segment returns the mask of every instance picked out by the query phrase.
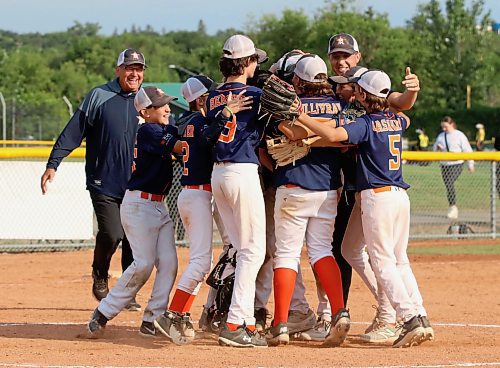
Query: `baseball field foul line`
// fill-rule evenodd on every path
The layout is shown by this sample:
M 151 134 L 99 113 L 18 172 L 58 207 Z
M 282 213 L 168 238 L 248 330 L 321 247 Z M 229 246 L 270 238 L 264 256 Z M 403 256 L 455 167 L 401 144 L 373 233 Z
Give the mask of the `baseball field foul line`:
M 465 362 L 463 363 L 448 364 L 438 365 L 408 365 L 386 366 L 353 366 L 349 368 L 440 368 L 463 367 L 487 367 L 500 366 L 500 362 Z M 25 364 L 0 363 L 0 367 L 8 367 L 31 368 L 133 368 L 129 366 L 100 366 L 78 365 L 47 365 Z M 160 366 L 132 366 L 135 368 L 172 368 L 168 366 L 164 367 Z
M 492 324 L 484 324 L 446 323 L 433 323 L 433 326 L 446 327 L 459 327 L 468 328 L 472 327 L 476 328 L 495 329 L 500 328 L 500 325 Z M 45 323 L 37 323 L 37 325 L 48 325 L 46 326 L 55 325 L 62 325 L 60 326 L 69 325 L 86 325 L 87 322 L 47 322 Z M 0 323 L 0 327 L 26 326 L 32 323 Z M 371 324 L 371 322 L 351 322 L 351 324 L 367 325 Z M 132 320 L 130 323 L 134 323 Z

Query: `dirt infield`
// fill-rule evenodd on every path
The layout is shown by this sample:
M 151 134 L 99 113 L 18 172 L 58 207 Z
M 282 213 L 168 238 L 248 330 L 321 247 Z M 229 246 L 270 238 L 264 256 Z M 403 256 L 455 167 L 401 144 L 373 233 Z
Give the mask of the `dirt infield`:
M 387 347 L 364 345 L 356 342 L 355 335 L 361 333 L 373 317 L 372 299 L 359 278 L 354 276 L 349 305 L 353 322 L 348 341 L 340 348 L 322 349 L 318 343 L 293 343 L 286 347 L 262 349 L 239 349 L 219 347 L 214 335 L 200 335 L 191 346 L 176 346 L 161 338 L 147 339 L 137 334 L 142 316 L 140 312 L 123 312 L 108 324 L 104 338 L 97 340 L 77 338 L 85 329 L 86 322 L 97 304 L 90 294 L 91 282 L 90 268 L 92 251 L 77 252 L 32 254 L 0 254 L 0 367 L 80 367 L 84 366 L 115 367 L 328 367 L 349 366 L 353 367 L 474 366 L 500 366 L 500 256 L 412 256 L 412 262 L 436 336 L 437 340 L 411 349 L 394 349 Z M 317 306 L 311 268 L 303 261 L 304 277 L 308 287 L 308 299 L 312 307 Z M 207 293 L 205 286 L 193 305 L 193 318 L 197 320 Z M 138 302 L 144 306 L 151 290 L 151 280 L 138 295 Z M 179 249 L 180 271 L 184 270 L 188 249 Z M 116 276 L 120 274 L 119 257 L 114 257 L 112 268 Z M 420 243 L 413 246 L 429 246 Z

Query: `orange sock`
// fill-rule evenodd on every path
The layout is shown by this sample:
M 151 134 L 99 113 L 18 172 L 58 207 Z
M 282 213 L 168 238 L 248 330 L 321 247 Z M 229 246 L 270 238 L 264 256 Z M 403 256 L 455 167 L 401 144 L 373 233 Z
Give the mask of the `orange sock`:
M 274 321 L 273 325 L 275 326 L 282 322 L 286 323 L 288 318 L 288 313 L 292 296 L 294 290 L 297 273 L 293 270 L 288 268 L 278 268 L 274 270 L 274 294 L 275 306 Z
M 252 332 L 255 332 L 256 330 L 256 326 L 254 325 L 247 325 L 246 328 Z
M 176 290 L 174 296 L 170 305 L 170 306 L 169 310 L 181 313 L 184 313 L 189 311 L 191 307 L 194 300 L 195 296 L 184 291 L 177 289 Z
M 314 264 L 314 270 L 328 297 L 332 310 L 332 314 L 335 314 L 339 309 L 344 308 L 343 293 L 340 270 L 337 263 L 333 257 L 328 256 L 321 259 Z
M 240 325 L 238 324 L 231 323 L 227 322 L 226 324 L 228 329 L 231 331 L 236 331 L 237 329 Z

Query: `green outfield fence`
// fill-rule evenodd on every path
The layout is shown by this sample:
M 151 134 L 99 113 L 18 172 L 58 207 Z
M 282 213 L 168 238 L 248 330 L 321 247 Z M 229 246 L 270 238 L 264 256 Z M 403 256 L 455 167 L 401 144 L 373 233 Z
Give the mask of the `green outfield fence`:
M 49 188 L 49 195 L 43 197 L 40 190 L 40 179 L 51 147 L 39 147 L 32 148 L 0 148 L 0 171 L 4 187 L 0 191 L 0 252 L 31 252 L 69 250 L 93 248 L 96 231 L 96 222 L 92 218 L 89 195 L 86 191 L 83 164 L 84 148 L 78 149 L 60 165 L 53 188 Z M 410 239 L 439 239 L 496 238 L 499 226 L 497 197 L 500 192 L 497 178 L 500 174 L 497 163 L 500 159 L 500 152 L 476 152 L 465 154 L 404 151 L 403 156 L 403 169 L 405 180 L 412 186 L 408 191 L 411 202 L 411 218 Z M 475 173 L 468 172 L 466 161 L 462 172 L 455 184 L 456 202 L 458 213 L 457 218 L 449 218 L 447 195 L 440 169 L 439 160 L 471 160 L 475 161 Z M 174 164 L 174 183 L 166 200 L 175 226 L 175 238 L 178 246 L 189 246 L 177 210 L 176 202 L 180 189 L 179 180 L 181 173 L 180 165 Z M 51 212 L 56 205 L 69 213 L 61 220 Z M 89 235 L 71 237 L 72 229 L 86 228 L 81 231 Z M 220 236 L 214 225 L 214 244 L 220 244 Z M 66 231 L 63 235 L 51 237 L 52 232 L 62 228 Z M 15 233 L 8 230 L 11 226 L 16 227 Z M 45 235 L 37 236 L 37 230 Z M 63 187 L 58 190 L 55 183 Z

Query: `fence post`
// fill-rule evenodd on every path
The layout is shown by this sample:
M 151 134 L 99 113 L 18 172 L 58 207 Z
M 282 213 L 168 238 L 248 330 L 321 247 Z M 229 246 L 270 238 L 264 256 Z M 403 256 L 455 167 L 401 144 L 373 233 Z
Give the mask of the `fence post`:
M 497 181 L 498 179 L 496 173 L 497 163 L 498 162 L 493 160 L 492 163 L 491 168 L 491 182 L 490 205 L 491 211 L 490 215 L 491 225 L 492 238 L 495 239 L 496 237 L 496 201 L 497 189 L 496 191 L 497 185 Z

